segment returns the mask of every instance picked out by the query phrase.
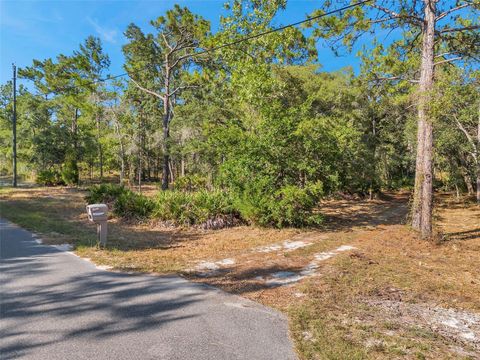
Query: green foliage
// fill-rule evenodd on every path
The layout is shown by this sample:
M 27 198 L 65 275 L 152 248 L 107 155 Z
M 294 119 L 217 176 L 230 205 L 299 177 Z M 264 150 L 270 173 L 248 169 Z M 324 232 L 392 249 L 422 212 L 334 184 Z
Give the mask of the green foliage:
M 154 203 L 152 200 L 141 194 L 139 194 L 130 190 L 126 190 L 119 195 L 116 199 L 113 204 L 113 213 L 119 217 L 128 218 L 134 218 L 141 219 L 148 218 L 151 214 L 154 208 Z
M 38 172 L 36 178 L 36 183 L 41 185 L 48 186 L 52 186 L 63 185 L 65 184 L 62 178 L 62 176 L 60 172 L 54 169 L 50 169 L 46 170 L 43 170 Z
M 205 188 L 207 184 L 207 179 L 199 174 L 193 174 L 187 175 L 176 179 L 173 185 L 174 190 L 183 191 L 197 191 Z
M 113 209 L 113 213 L 117 216 L 127 218 L 148 218 L 152 212 L 154 203 L 144 195 L 136 193 L 121 185 L 102 183 L 104 184 L 94 185 L 88 189 L 88 195 L 84 198 L 88 204 L 99 203 L 104 203 L 109 205 L 109 207 Z
M 174 191 L 163 191 L 159 193 L 156 199 L 155 206 L 152 217 L 164 221 L 168 221 L 178 225 L 200 225 L 208 227 L 221 227 L 232 224 L 238 220 L 238 213 L 233 209 L 232 200 L 228 193 L 218 190 L 211 191 L 203 190 L 192 192 Z
M 322 185 L 320 182 L 301 188 L 294 185 L 288 185 L 283 187 L 272 193 L 260 190 L 261 186 L 256 188 L 254 186 L 238 196 L 234 204 L 243 218 L 247 221 L 252 224 L 264 226 L 272 226 L 280 228 L 285 227 L 295 227 L 320 225 L 323 219 L 321 215 L 315 212 L 320 198 L 323 193 Z
M 79 172 L 76 160 L 72 159 L 68 159 L 64 164 L 62 170 L 61 176 L 64 182 L 68 185 L 77 185 L 79 181 Z
M 271 218 L 275 226 L 279 227 L 292 226 L 296 227 L 318 225 L 322 223 L 322 216 L 314 211 L 323 192 L 322 184 L 319 182 L 302 188 L 292 185 L 286 186 L 278 190 L 275 194 L 274 200 L 271 205 Z
M 85 198 L 85 200 L 88 204 L 101 203 L 109 204 L 113 204 L 118 197 L 123 194 L 129 191 L 128 189 L 121 185 L 103 183 L 98 185 L 94 185 L 88 188 L 88 194 Z

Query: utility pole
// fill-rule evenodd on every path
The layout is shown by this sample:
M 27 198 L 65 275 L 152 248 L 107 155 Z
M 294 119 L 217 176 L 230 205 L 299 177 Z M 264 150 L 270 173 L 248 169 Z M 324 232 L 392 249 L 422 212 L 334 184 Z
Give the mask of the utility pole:
M 16 134 L 16 120 L 17 122 L 16 113 L 16 68 L 15 64 L 12 64 L 13 72 L 13 117 L 12 121 L 13 141 L 13 187 L 17 187 L 17 143 Z

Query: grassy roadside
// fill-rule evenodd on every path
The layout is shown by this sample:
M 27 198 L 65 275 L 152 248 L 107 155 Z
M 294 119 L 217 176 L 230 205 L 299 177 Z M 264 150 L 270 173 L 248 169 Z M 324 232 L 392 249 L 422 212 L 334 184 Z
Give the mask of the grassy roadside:
M 437 207 L 436 224 L 445 234 L 443 242 L 436 244 L 417 240 L 413 233 L 403 224 L 406 212 L 406 196 L 371 202 L 337 200 L 324 203 L 322 209 L 328 220 L 323 231 L 275 230 L 244 227 L 212 231 L 166 228 L 144 224 L 131 224 L 111 219 L 108 249 L 100 250 L 91 245 L 95 235 L 95 228 L 86 218 L 82 191 L 64 188 L 34 188 L 15 191 L 3 188 L 0 192 L 1 215 L 37 233 L 48 243 L 74 243 L 78 254 L 102 265 L 112 266 L 117 269 L 163 273 L 181 273 L 193 280 L 208 283 L 279 309 L 288 314 L 293 338 L 300 357 L 304 359 L 476 359 L 480 357 L 480 275 L 477 268 L 480 261 L 480 208 L 472 204 L 454 203 L 442 198 Z M 285 286 L 270 286 L 258 279 L 279 272 L 299 273 L 318 254 L 327 253 L 343 245 L 353 246 L 355 250 L 339 253 L 320 263 L 315 275 Z M 234 264 L 205 275 L 187 271 L 203 261 L 213 262 L 222 259 L 234 260 Z M 259 247 L 281 244 L 286 240 L 310 244 L 294 250 L 278 249 L 266 252 L 258 251 Z
M 48 244 L 57 244 L 68 243 L 74 245 L 77 254 L 90 259 L 97 264 L 110 266 L 118 270 L 164 273 L 181 272 L 187 271 L 199 261 L 237 254 L 248 248 L 259 246 L 286 239 L 300 231 L 291 229 L 283 230 L 238 227 L 233 232 L 229 229 L 213 231 L 205 231 L 188 229 L 168 228 L 147 224 L 129 223 L 110 218 L 109 225 L 108 245 L 106 249 L 100 250 L 95 247 L 96 235 L 95 225 L 89 222 L 85 210 L 84 191 L 72 188 L 47 188 L 13 189 L 4 188 L 0 190 L 0 204 L 1 216 L 39 234 L 43 241 Z

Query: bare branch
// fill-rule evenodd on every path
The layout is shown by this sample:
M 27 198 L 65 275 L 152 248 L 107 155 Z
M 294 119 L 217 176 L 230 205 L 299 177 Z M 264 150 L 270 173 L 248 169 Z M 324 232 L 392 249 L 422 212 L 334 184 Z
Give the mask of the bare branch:
M 445 63 L 449 63 L 455 61 L 461 60 L 463 58 L 461 57 L 455 57 L 453 58 L 447 59 L 434 63 L 434 67 L 435 66 Z
M 190 57 L 193 57 L 197 55 L 194 51 L 193 53 L 189 53 L 185 55 L 178 57 L 176 61 L 170 66 L 170 69 L 172 69 L 176 67 L 180 61 L 181 61 Z
M 145 88 L 139 85 L 134 79 L 130 77 L 130 80 L 141 90 L 155 96 L 160 99 L 164 100 L 165 97 L 151 90 Z
M 161 31 L 161 35 L 163 39 L 165 44 L 170 51 L 171 53 L 173 50 L 173 48 L 169 43 L 164 33 L 162 32 Z
M 452 13 L 466 7 L 471 6 L 471 3 L 465 3 L 467 4 L 460 5 L 451 9 L 448 10 L 444 12 L 438 16 L 437 16 L 435 20 L 438 21 Z
M 197 88 L 200 86 L 194 85 L 183 85 L 178 87 L 172 92 L 168 94 L 168 97 L 172 97 L 173 96 L 179 92 L 186 89 L 191 88 Z
M 435 58 L 442 57 L 449 55 L 453 54 L 451 53 L 453 52 L 446 52 L 442 53 L 438 55 L 435 56 Z
M 480 25 L 471 25 L 473 26 L 469 26 L 460 28 L 447 28 L 443 30 L 440 31 L 440 33 L 458 32 L 471 30 L 480 29 Z
M 413 15 L 403 15 L 384 7 L 376 4 L 371 4 L 370 6 L 379 10 L 389 15 L 393 18 L 402 19 L 409 19 L 417 25 L 423 25 L 423 19 L 420 18 Z
M 454 113 L 453 118 L 455 119 L 457 126 L 465 135 L 474 150 L 473 149 L 475 156 L 478 152 L 478 150 L 476 145 L 471 136 L 460 121 L 458 119 L 456 115 Z
M 374 80 L 371 81 L 385 81 L 398 80 L 407 81 L 413 83 L 417 83 L 420 81 L 416 79 L 407 79 L 403 77 L 399 76 L 385 77 L 380 77 L 376 76 Z

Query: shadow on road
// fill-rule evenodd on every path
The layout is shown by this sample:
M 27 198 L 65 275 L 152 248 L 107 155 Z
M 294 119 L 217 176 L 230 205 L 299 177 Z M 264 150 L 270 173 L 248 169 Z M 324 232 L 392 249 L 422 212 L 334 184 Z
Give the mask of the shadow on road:
M 32 244 L 29 248 L 30 254 L 23 256 L 14 256 L 14 245 L 10 251 L 4 245 L 1 250 L 0 277 L 1 295 L 0 317 L 2 321 L 0 336 L 4 345 L 0 346 L 1 359 L 17 358 L 32 350 L 55 342 L 67 340 L 72 338 L 103 339 L 121 334 L 142 332 L 154 327 L 164 326 L 170 322 L 187 319 L 201 314 L 179 310 L 201 299 L 201 285 L 189 284 L 179 278 L 129 274 L 100 271 L 93 269 L 76 273 L 69 271 L 63 274 L 58 274 L 58 261 L 68 261 L 69 255 L 58 257 L 58 250 L 51 247 Z M 21 336 L 25 332 L 17 327 L 18 321 L 29 326 L 38 336 Z M 22 341 L 7 341 L 16 337 L 21 337 Z M 46 317 L 50 321 L 48 325 L 41 324 Z

